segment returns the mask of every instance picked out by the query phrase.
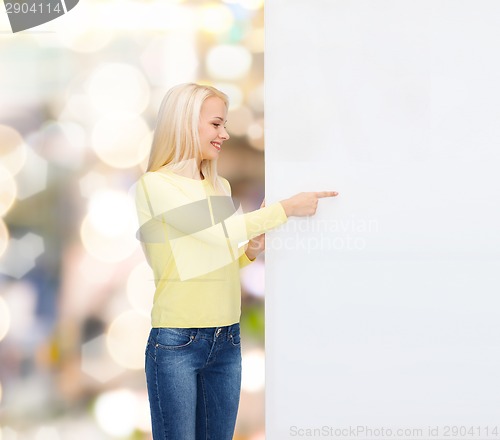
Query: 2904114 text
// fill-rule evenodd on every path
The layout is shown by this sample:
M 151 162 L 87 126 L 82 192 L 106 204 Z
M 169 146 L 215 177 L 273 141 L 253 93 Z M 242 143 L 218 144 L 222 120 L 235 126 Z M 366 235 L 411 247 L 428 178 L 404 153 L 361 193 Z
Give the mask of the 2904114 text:
M 462 425 L 438 425 L 422 427 L 370 427 L 366 425 L 362 425 L 338 427 L 327 425 L 316 427 L 303 427 L 295 425 L 289 427 L 289 436 L 296 438 L 316 438 L 327 437 L 347 439 L 352 438 L 371 439 L 378 438 L 382 439 L 387 438 L 396 438 L 400 439 L 407 438 L 434 439 L 441 438 L 447 438 L 459 440 L 469 440 L 473 439 L 484 440 L 500 439 L 500 431 L 497 425 L 486 426 L 480 425 L 472 425 L 468 426 Z

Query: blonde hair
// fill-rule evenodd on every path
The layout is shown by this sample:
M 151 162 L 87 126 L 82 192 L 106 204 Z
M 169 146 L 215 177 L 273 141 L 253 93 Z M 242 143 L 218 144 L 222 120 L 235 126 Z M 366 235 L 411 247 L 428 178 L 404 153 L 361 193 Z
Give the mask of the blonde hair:
M 164 97 L 160 106 L 153 138 L 147 171 L 155 171 L 163 167 L 173 170 L 181 170 L 194 160 L 198 163 L 201 158 L 201 151 L 198 128 L 201 108 L 205 100 L 210 97 L 219 97 L 228 108 L 229 102 L 227 95 L 212 86 L 189 83 L 177 85 L 169 90 Z M 211 182 L 215 189 L 225 194 L 226 191 L 217 174 L 217 160 L 202 160 L 201 165 L 201 171 L 205 178 Z

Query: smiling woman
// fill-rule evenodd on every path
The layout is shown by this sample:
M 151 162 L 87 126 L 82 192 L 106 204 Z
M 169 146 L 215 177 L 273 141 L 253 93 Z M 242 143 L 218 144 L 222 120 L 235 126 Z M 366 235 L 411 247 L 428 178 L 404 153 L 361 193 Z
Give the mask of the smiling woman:
M 155 130 L 148 169 L 136 185 L 136 205 L 140 228 L 138 235 L 155 280 L 155 292 L 151 314 L 152 326 L 147 343 L 145 367 L 154 440 L 171 438 L 189 440 L 206 439 L 229 440 L 233 438 L 241 386 L 241 348 L 240 337 L 241 291 L 239 270 L 252 262 L 263 249 L 264 233 L 286 222 L 291 215 L 305 216 L 314 214 L 319 198 L 337 193 L 302 193 L 287 199 L 245 214 L 237 213 L 232 201 L 229 181 L 217 175 L 217 160 L 229 135 L 225 127 L 228 105 L 228 97 L 213 87 L 189 83 L 177 86 L 168 91 L 161 105 Z

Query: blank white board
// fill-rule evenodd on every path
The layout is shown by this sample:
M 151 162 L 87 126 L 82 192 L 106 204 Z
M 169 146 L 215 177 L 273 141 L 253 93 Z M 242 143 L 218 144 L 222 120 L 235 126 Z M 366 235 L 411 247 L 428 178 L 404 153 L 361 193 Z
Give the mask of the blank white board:
M 273 0 L 266 3 L 266 200 L 272 202 L 302 191 L 336 190 L 339 197 L 320 200 L 316 216 L 290 219 L 284 227 L 267 234 L 266 265 L 266 439 L 313 438 L 417 438 L 491 439 L 500 437 L 500 1 L 493 0 Z

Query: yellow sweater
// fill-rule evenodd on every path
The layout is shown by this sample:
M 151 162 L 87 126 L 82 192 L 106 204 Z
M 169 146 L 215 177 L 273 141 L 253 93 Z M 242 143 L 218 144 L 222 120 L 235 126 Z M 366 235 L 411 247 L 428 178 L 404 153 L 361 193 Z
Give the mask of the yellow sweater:
M 241 291 L 239 269 L 251 263 L 245 253 L 247 241 L 284 223 L 288 220 L 282 205 L 278 202 L 257 210 L 244 214 L 233 206 L 229 181 L 219 176 L 227 191 L 227 195 L 216 194 L 215 189 L 208 180 L 196 180 L 185 177 L 168 170 L 144 173 L 137 183 L 135 199 L 140 228 L 138 232 L 147 260 L 153 271 L 156 288 L 151 315 L 153 327 L 212 327 L 229 325 L 239 322 L 241 311 Z

